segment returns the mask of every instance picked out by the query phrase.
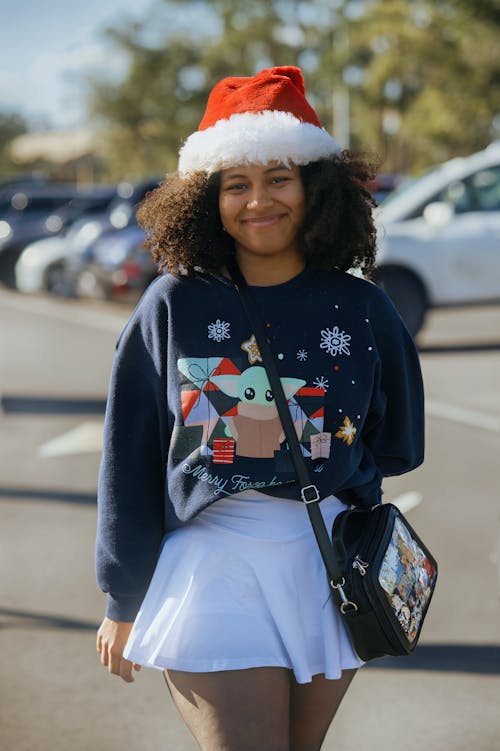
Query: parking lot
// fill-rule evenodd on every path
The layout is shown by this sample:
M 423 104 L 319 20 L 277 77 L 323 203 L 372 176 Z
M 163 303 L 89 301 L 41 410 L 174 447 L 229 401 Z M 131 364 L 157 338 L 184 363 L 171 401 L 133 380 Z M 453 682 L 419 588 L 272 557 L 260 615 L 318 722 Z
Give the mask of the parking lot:
M 7 751 L 103 751 L 167 749 L 194 751 L 195 745 L 173 709 L 159 673 L 142 670 L 134 685 L 126 685 L 102 671 L 95 653 L 95 630 L 102 616 L 104 599 L 94 583 L 93 554 L 96 515 L 95 496 L 104 403 L 115 340 L 128 314 L 128 308 L 101 303 L 60 301 L 0 291 L 0 350 L 2 354 L 0 377 L 4 413 L 0 422 L 0 562 L 2 573 L 0 612 L 3 676 L 0 701 L 1 749 Z M 405 503 L 411 520 L 440 562 L 440 581 L 417 655 L 407 659 L 378 661 L 359 672 L 324 745 L 326 750 L 356 751 L 367 746 L 373 751 L 402 748 L 408 751 L 497 751 L 500 735 L 500 607 L 497 568 L 498 561 L 500 444 L 500 306 L 483 308 L 464 308 L 433 312 L 419 341 L 427 396 L 427 456 L 425 464 L 412 474 L 386 482 L 386 498 Z

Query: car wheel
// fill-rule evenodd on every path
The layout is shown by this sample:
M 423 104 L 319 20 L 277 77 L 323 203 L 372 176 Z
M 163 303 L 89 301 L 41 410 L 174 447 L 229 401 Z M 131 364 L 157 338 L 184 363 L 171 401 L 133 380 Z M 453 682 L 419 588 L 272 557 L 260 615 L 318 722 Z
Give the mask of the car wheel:
M 88 270 L 83 270 L 78 275 L 76 281 L 76 294 L 78 297 L 99 299 L 103 300 L 107 299 L 107 293 L 103 286 L 92 271 Z
M 428 305 L 424 289 L 420 281 L 410 273 L 401 269 L 389 268 L 381 268 L 374 271 L 373 281 L 384 290 L 393 302 L 412 337 L 416 337 L 423 325 Z
M 24 243 L 23 245 L 13 245 L 2 248 L 0 256 L 0 287 L 3 283 L 8 289 L 16 289 L 15 266 L 24 247 Z
M 64 271 L 64 267 L 60 265 L 55 265 L 47 269 L 45 282 L 47 291 L 55 295 L 63 297 L 74 297 L 75 294 L 73 286 Z

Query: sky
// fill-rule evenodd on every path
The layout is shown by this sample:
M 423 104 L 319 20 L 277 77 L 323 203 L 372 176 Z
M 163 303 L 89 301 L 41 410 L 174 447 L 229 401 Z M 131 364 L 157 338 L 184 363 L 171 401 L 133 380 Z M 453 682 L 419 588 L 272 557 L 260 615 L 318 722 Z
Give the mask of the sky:
M 85 99 L 81 76 L 86 70 L 103 70 L 119 75 L 124 63 L 112 55 L 110 48 L 103 39 L 102 30 L 108 26 L 119 25 L 126 18 L 143 19 L 154 5 L 155 0 L 83 0 L 79 3 L 68 0 L 0 0 L 0 110 L 15 111 L 25 116 L 32 126 L 45 123 L 54 128 L 77 127 L 85 123 Z

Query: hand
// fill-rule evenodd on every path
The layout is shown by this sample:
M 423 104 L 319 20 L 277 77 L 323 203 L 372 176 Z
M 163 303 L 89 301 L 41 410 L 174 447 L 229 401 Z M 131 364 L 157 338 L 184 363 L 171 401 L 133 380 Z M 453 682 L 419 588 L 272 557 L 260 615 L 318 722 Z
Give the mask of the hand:
M 139 671 L 142 666 L 131 662 L 123 658 L 123 652 L 129 635 L 133 625 L 133 622 L 117 622 L 105 617 L 97 633 L 96 647 L 102 664 L 108 667 L 109 672 L 113 674 L 118 675 L 126 682 L 133 682 L 135 679 L 132 671 Z

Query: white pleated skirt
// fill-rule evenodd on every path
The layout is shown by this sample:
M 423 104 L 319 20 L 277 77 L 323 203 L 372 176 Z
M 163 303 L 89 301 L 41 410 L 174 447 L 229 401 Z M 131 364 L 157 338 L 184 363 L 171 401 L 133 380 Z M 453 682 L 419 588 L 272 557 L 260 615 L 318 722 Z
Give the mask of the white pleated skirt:
M 256 491 L 246 492 L 221 499 L 204 510 L 188 524 L 166 536 L 152 580 L 129 637 L 124 654 L 127 659 L 146 667 L 194 672 L 209 672 L 269 666 L 279 666 L 292 670 L 298 683 L 307 683 L 318 673 L 329 679 L 339 679 L 342 670 L 356 668 L 363 664 L 354 651 L 332 600 L 325 570 L 304 504 L 294 500 L 272 498 Z M 345 505 L 333 496 L 322 501 L 320 507 L 328 528 Z

